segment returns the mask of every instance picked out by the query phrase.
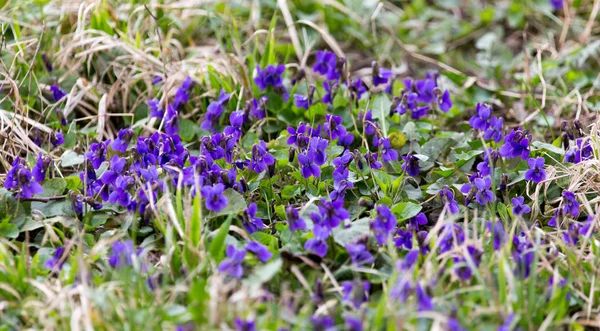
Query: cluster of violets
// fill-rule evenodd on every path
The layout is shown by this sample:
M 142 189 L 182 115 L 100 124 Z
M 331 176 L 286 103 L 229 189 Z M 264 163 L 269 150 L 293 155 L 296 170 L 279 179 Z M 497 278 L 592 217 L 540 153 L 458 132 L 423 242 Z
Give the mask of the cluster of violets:
M 200 194 L 208 211 L 216 213 L 228 207 L 227 189 L 244 194 L 250 189 L 244 175 L 251 173 L 273 176 L 276 160 L 265 141 L 259 140 L 247 154 L 241 147 L 241 139 L 254 122 L 262 120 L 267 116 L 268 96 L 261 95 L 246 102 L 243 109 L 230 112 L 228 120 L 223 115 L 229 113 L 231 94 L 223 90 L 207 107 L 200 128 L 208 133 L 198 141 L 199 153 L 191 153 L 178 136 L 180 114 L 190 103 L 194 82 L 189 76 L 176 91 L 170 103 L 156 99 L 149 102 L 150 116 L 160 121 L 158 131 L 148 136 L 137 136 L 132 128 L 120 129 L 115 139 L 99 141 L 91 145 L 80 173 L 82 188 L 67 194 L 77 215 L 103 208 L 107 203 L 138 214 L 144 223 L 150 222 L 157 211 L 153 203 L 171 187 L 187 187 L 193 196 Z M 289 161 L 305 179 L 320 179 L 323 165 L 333 165 L 333 182 L 327 196 L 318 200 L 312 212 L 302 216 L 298 207 L 290 205 L 285 209 L 289 231 L 305 235 L 304 251 L 326 259 L 331 247 L 333 230 L 350 226 L 350 214 L 346 208 L 345 195 L 355 187 L 352 178 L 366 169 L 386 169 L 391 162 L 401 162 L 401 168 L 407 176 L 418 177 L 421 173 L 418 156 L 411 152 L 401 156 L 382 131 L 371 110 L 359 110 L 355 123 L 344 123 L 340 116 L 326 114 L 323 122 L 288 127 Z M 423 211 L 401 224 L 388 205 L 363 199 L 361 204 L 370 214 L 370 229 L 374 240 L 364 237 L 344 246 L 353 267 L 370 267 L 375 263 L 374 247 L 392 247 L 404 253 L 395 268 L 399 276 L 389 295 L 403 303 L 413 300 L 418 311 L 435 310 L 428 284 L 413 278 L 419 262 L 433 252 L 451 257 L 453 272 L 460 281 L 468 282 L 481 261 L 484 249 L 466 241 L 462 225 L 448 221 L 432 232 L 432 223 Z M 324 78 L 321 86 L 310 85 L 307 95 L 294 94 L 293 101 L 297 108 L 308 109 L 318 102 L 331 106 L 335 97 L 346 91 L 349 98 L 358 103 L 369 91 L 391 94 L 393 100 L 389 116 L 408 114 L 407 120 L 418 120 L 437 110 L 448 113 L 452 106 L 449 91 L 440 89 L 437 74 L 428 74 L 424 80 L 404 80 L 404 88 L 397 96 L 393 95 L 394 73 L 373 63 L 371 82 L 345 78 L 345 60 L 328 51 L 318 51 L 312 72 Z M 498 164 L 515 159 L 527 163 L 528 169 L 524 174 L 524 179 L 536 185 L 546 180 L 545 158 L 531 156 L 532 135 L 521 127 L 507 131 L 501 118 L 492 115 L 492 106 L 479 103 L 469 122 L 478 138 L 486 142 L 483 156 L 459 191 L 464 194 L 465 208 L 490 205 L 496 202 L 498 192 L 507 190 L 508 174 L 501 174 L 499 183 L 494 183 L 494 174 L 504 168 Z M 24 159 L 16 157 L 3 185 L 19 198 L 27 199 L 43 192 L 42 184 L 52 173 L 48 171 L 51 161 L 40 153 L 31 171 Z M 548 225 L 554 227 L 569 224 L 563 238 L 570 245 L 576 245 L 593 231 L 593 214 L 583 223 L 576 222 L 581 210 L 575 193 L 564 190 L 560 204 Z M 232 279 L 242 278 L 250 255 L 262 263 L 269 261 L 274 254 L 265 246 L 253 240 L 243 244 L 226 246 L 226 257 L 218 266 L 218 271 Z M 360 279 L 342 282 L 342 302 L 350 309 L 344 320 L 348 330 L 362 330 L 361 311 L 370 300 L 371 283 Z M 265 68 L 257 67 L 254 82 L 261 93 L 274 92 L 288 100 L 290 85 L 286 86 L 284 65 L 270 65 Z M 521 231 L 512 238 L 512 255 L 516 265 L 515 275 L 529 277 L 538 243 Z M 581 137 L 581 127 L 576 123 L 574 131 L 562 126 L 566 162 L 577 163 L 593 158 L 593 150 L 589 141 Z M 120 241 L 113 244 L 109 265 L 117 269 L 128 265 L 143 252 L 135 249 L 132 241 Z M 251 202 L 239 216 L 239 221 L 249 235 L 268 227 L 257 214 L 258 206 Z M 457 215 L 462 211 L 455 197 L 455 187 L 443 186 L 436 197 L 446 215 Z M 493 250 L 501 250 L 509 238 L 501 220 L 487 223 Z M 532 211 L 522 196 L 513 196 L 510 201 L 513 217 L 524 217 Z M 61 245 L 45 266 L 51 270 L 61 269 L 65 261 L 65 248 Z M 335 325 L 334 317 L 314 314 L 311 319 L 315 329 L 328 329 Z M 321 282 L 316 282 L 312 299 L 318 306 L 325 298 Z M 234 326 L 239 330 L 255 330 L 254 320 L 237 319 Z M 65 93 L 58 87 L 52 88 L 55 101 L 63 100 Z M 456 320 L 451 318 L 447 327 L 454 330 L 462 329 Z M 57 134 L 52 144 L 56 147 L 65 140 Z M 303 71 L 292 82 L 292 87 L 307 75 Z M 343 147 L 339 154 L 331 155 L 334 145 Z M 356 140 L 361 137 L 368 138 L 359 145 Z M 313 227 L 305 219 L 307 215 Z

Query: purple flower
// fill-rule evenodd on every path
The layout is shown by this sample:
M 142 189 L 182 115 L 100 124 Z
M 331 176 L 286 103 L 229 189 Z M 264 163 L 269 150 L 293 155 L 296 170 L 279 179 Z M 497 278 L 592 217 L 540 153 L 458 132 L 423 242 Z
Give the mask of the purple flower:
M 234 322 L 236 330 L 237 331 L 256 331 L 255 321 L 253 320 L 246 320 L 239 318 L 235 318 Z
M 263 91 L 269 86 L 276 88 L 283 88 L 283 80 L 282 75 L 285 71 L 285 65 L 269 65 L 262 71 L 259 66 L 256 67 L 257 75 L 254 79 L 255 84 L 258 86 L 261 91 Z
M 568 162 L 576 164 L 582 161 L 588 160 L 592 158 L 594 154 L 593 153 L 593 149 L 588 138 L 584 142 L 584 138 L 580 138 L 575 141 L 575 145 L 570 146 L 567 150 L 565 154 L 565 162 Z
M 419 283 L 417 283 L 415 287 L 415 292 L 417 297 L 418 311 L 422 312 L 425 311 L 429 311 L 434 309 L 433 302 L 432 298 L 426 293 Z
M 305 250 L 312 252 L 318 256 L 323 257 L 327 254 L 328 246 L 326 242 L 327 238 L 329 237 L 331 232 L 330 227 L 326 223 L 324 218 L 317 213 L 313 212 L 310 216 L 314 224 L 312 232 L 314 237 L 306 241 L 304 246 Z
M 227 206 L 228 202 L 227 198 L 223 193 L 225 188 L 223 184 L 219 183 L 218 184 L 214 184 L 210 186 L 205 186 L 201 188 L 202 195 L 205 199 L 205 205 L 208 210 L 212 211 L 217 212 L 221 210 Z
M 407 227 L 408 231 L 409 230 L 419 231 L 421 226 L 423 226 L 427 225 L 428 221 L 427 217 L 424 213 L 420 212 L 416 216 L 409 219 L 409 223 Z
M 349 83 L 349 88 L 356 100 L 360 100 L 365 93 L 368 92 L 368 89 L 363 81 L 359 77 L 359 79 L 352 80 L 350 84 Z
M 326 114 L 326 120 L 323 127 L 326 137 L 332 140 L 342 136 L 346 135 L 346 128 L 342 125 L 342 121 L 341 117 L 329 114 Z
M 189 92 L 195 85 L 196 84 L 192 81 L 191 77 L 188 76 L 182 83 L 182 85 L 176 90 L 173 102 L 172 104 L 175 109 L 178 109 L 186 103 L 188 102 L 189 98 Z
M 513 258 L 517 266 L 515 270 L 515 274 L 522 277 L 526 278 L 529 276 L 531 269 L 531 265 L 535 257 L 534 248 L 533 244 L 527 237 L 523 232 L 519 236 L 515 235 L 513 238 Z
M 117 268 L 128 266 L 132 264 L 132 257 L 137 255 L 133 247 L 133 243 L 130 239 L 126 241 L 117 241 L 113 243 L 112 248 L 112 254 L 109 258 L 109 263 L 112 267 Z
M 368 302 L 369 298 L 369 293 L 371 284 L 367 281 L 362 281 L 357 280 L 353 281 L 345 281 L 341 284 L 343 292 L 343 296 L 342 301 L 351 304 L 357 310 L 363 303 Z
M 299 94 L 295 94 L 294 96 L 295 102 L 295 106 L 299 108 L 302 108 L 308 110 L 311 104 L 311 101 L 308 96 L 306 96 Z
M 439 245 L 440 253 L 446 252 L 463 243 L 465 239 L 465 234 L 463 229 L 460 225 L 453 223 L 443 225 L 440 231 L 440 241 Z
M 473 177 L 471 183 L 464 184 L 461 188 L 461 192 L 468 195 L 466 200 L 466 204 L 469 203 L 472 196 L 475 196 L 477 202 L 481 205 L 486 205 L 486 204 L 494 201 L 495 197 L 494 193 L 490 190 L 491 186 L 491 179 L 488 177 L 483 178 L 477 177 Z
M 473 246 L 467 246 L 467 256 L 462 256 L 454 257 L 453 260 L 456 265 L 454 270 L 458 277 L 463 280 L 468 280 L 472 277 L 473 271 L 469 263 L 469 258 L 476 268 L 479 266 L 483 252 Z
M 409 250 L 412 249 L 413 245 L 413 232 L 409 230 L 405 231 L 399 228 L 398 229 L 396 233 L 396 237 L 394 239 L 395 245 L 398 249 L 402 249 L 403 247 Z
M 358 116 L 363 125 L 363 127 L 365 134 L 370 135 L 374 135 L 377 131 L 377 127 L 378 127 L 377 123 L 373 122 L 372 113 L 372 109 L 371 111 L 370 109 L 365 112 L 359 111 L 359 112 Z
M 291 206 L 287 206 L 286 211 L 287 219 L 290 231 L 293 232 L 300 230 L 305 230 L 306 228 L 306 224 L 303 218 L 299 217 L 299 214 L 297 210 Z
M 373 232 L 377 241 L 380 245 L 384 245 L 389 238 L 397 223 L 397 219 L 386 205 L 381 204 L 377 206 L 376 210 L 377 212 L 377 216 L 370 224 L 371 231 Z
M 574 246 L 578 244 L 580 237 L 580 232 L 582 225 L 579 223 L 575 223 L 574 221 L 569 227 L 568 231 L 566 231 L 563 235 L 563 239 L 567 244 L 572 245 Z
M 378 144 L 382 150 L 381 152 L 382 158 L 385 162 L 389 162 L 398 160 L 398 156 L 399 156 L 397 151 L 391 147 L 391 142 L 386 138 L 383 138 L 379 139 Z M 418 160 L 417 163 L 418 165 Z
M 535 182 L 535 183 L 539 183 L 546 179 L 546 172 L 544 168 L 545 159 L 542 156 L 537 158 L 532 158 L 528 159 L 528 165 L 530 169 L 525 173 L 525 179 Z
M 229 101 L 231 94 L 226 93 L 224 89 L 220 89 L 220 94 L 218 99 L 210 103 L 207 109 L 205 120 L 201 124 L 201 129 L 206 130 L 212 132 L 216 131 L 215 127 L 218 123 L 221 116 L 225 109 L 224 106 Z
M 314 163 L 314 154 L 308 153 L 302 153 L 298 154 L 298 161 L 300 165 L 301 169 L 301 173 L 304 178 L 308 178 L 313 176 L 317 179 L 320 175 L 321 171 L 319 166 Z
M 568 191 L 564 191 L 562 195 L 563 197 L 563 214 L 566 215 L 571 215 L 572 217 L 576 217 L 578 216 L 580 211 L 580 207 L 578 201 L 577 201 L 575 196 L 573 192 Z
M 126 128 L 121 130 L 118 132 L 117 140 L 116 138 L 110 145 L 112 149 L 118 152 L 123 153 L 126 151 L 129 144 L 132 138 L 134 133 L 132 129 L 130 128 Z
M 150 117 L 155 117 L 161 119 L 162 119 L 164 115 L 164 111 L 160 108 L 159 100 L 157 99 L 153 99 L 147 102 L 150 109 Z
M 358 244 L 347 244 L 345 247 L 352 261 L 352 264 L 358 267 L 367 264 L 371 264 L 374 262 L 374 258 L 367 248 L 364 244 L 356 243 Z
M 466 331 L 466 329 L 462 327 L 458 321 L 455 317 L 450 317 L 447 323 L 447 330 L 450 331 Z
M 35 181 L 39 183 L 44 181 L 46 177 L 46 173 L 50 163 L 50 159 L 49 158 L 45 158 L 42 156 L 42 152 L 39 152 L 37 160 L 35 165 L 32 169 L 32 173 Z
M 318 207 L 320 216 L 322 220 L 322 224 L 326 226 L 330 229 L 332 229 L 336 227 L 344 221 L 350 218 L 350 214 L 348 212 L 344 207 L 344 201 L 342 200 L 329 201 L 322 198 Z
M 45 269 L 54 270 L 54 269 L 58 270 L 62 270 L 62 268 L 65 262 L 66 262 L 66 257 L 61 263 L 61 260 L 65 251 L 65 247 L 64 246 L 61 246 L 57 247 L 52 257 L 49 259 L 44 263 L 44 267 Z
M 444 112 L 448 112 L 452 106 L 452 102 L 450 96 L 450 94 L 448 90 L 447 90 L 442 94 L 441 98 L 438 98 L 438 104 L 440 108 L 440 110 Z
M 549 2 L 553 9 L 557 11 L 563 9 L 563 1 L 565 0 L 549 0 Z
M 503 145 L 500 149 L 500 154 L 505 157 L 509 159 L 513 158 L 520 157 L 524 160 L 527 160 L 530 152 L 529 147 L 529 143 L 531 139 L 531 135 L 529 135 L 527 131 L 520 128 L 516 128 L 518 129 L 513 129 L 510 133 L 505 136 Z
M 172 135 L 176 134 L 179 130 L 179 120 L 178 113 L 176 109 L 173 104 L 169 104 L 167 108 L 167 110 L 163 119 L 165 126 L 165 131 L 168 135 Z
M 519 215 L 528 214 L 531 210 L 531 208 L 526 204 L 524 204 L 524 198 L 523 196 L 519 196 L 511 199 L 513 205 L 513 209 L 512 210 L 514 215 L 521 216 Z
M 295 145 L 301 148 L 305 148 L 310 140 L 308 132 L 310 128 L 306 123 L 300 123 L 296 130 L 293 126 L 288 126 L 287 131 L 290 136 L 288 137 L 287 142 L 288 145 Z
M 55 132 L 57 133 L 53 133 L 51 137 L 51 144 L 54 146 L 52 147 L 56 147 L 65 143 L 64 136 L 65 135 L 61 132 Z
M 242 218 L 244 227 L 249 234 L 252 234 L 260 230 L 264 229 L 264 224 L 261 218 L 256 217 L 257 207 L 256 203 L 252 203 L 248 205 L 248 206 Z
M 337 89 L 337 83 L 333 81 L 332 82 L 326 81 L 323 82 L 323 87 L 325 91 L 325 93 L 321 101 L 325 104 L 329 104 L 331 105 L 335 96 L 335 92 Z
M 94 143 L 90 145 L 90 150 L 84 156 L 91 161 L 93 168 L 97 170 L 104 161 L 106 157 L 107 147 L 111 141 L 102 141 L 104 142 Z
M 238 250 L 232 245 L 227 245 L 226 252 L 227 258 L 218 264 L 218 272 L 225 273 L 231 276 L 239 279 L 243 276 L 244 270 L 242 264 L 244 260 L 246 254 L 246 250 L 242 249 Z
M 326 240 L 322 239 L 312 238 L 305 242 L 304 249 L 317 255 L 321 257 L 325 257 L 327 253 L 328 247 Z
M 419 80 L 415 81 L 414 86 L 418 93 L 418 101 L 422 103 L 429 104 L 434 101 L 434 91 L 437 87 L 436 78 L 430 74 L 427 74 L 427 78 L 423 80 Z
M 504 119 L 493 116 L 490 121 L 488 127 L 484 132 L 483 138 L 486 140 L 492 140 L 497 143 L 498 143 L 502 140 L 503 136 L 502 132 Z
M 402 165 L 401 168 L 410 176 L 414 177 L 418 176 L 420 172 L 419 161 L 417 157 L 412 153 L 411 153 L 401 157 L 405 161 Z
M 337 69 L 337 57 L 334 52 L 326 51 L 317 51 L 316 56 L 316 60 L 313 66 L 313 71 L 318 73 L 324 76 L 329 80 L 336 80 L 340 77 L 340 73 Z
M 67 97 L 67 93 L 62 90 L 58 85 L 54 84 L 50 86 L 51 93 L 52 91 L 53 98 L 55 101 L 59 101 L 65 97 L 66 95 Z
M 258 144 L 253 145 L 252 150 L 252 158 L 250 164 L 250 168 L 257 173 L 261 173 L 263 171 L 268 169 L 268 166 L 275 164 L 275 159 L 272 155 L 267 152 L 267 148 L 265 142 L 261 140 Z
M 251 117 L 258 119 L 263 119 L 266 115 L 266 105 L 268 100 L 267 96 L 263 96 L 259 99 L 253 99 L 247 102 L 246 105 L 246 109 L 248 109 L 248 112 Z
M 490 232 L 491 232 L 492 236 L 493 247 L 495 251 L 499 250 L 502 245 L 506 242 L 506 233 L 505 233 L 503 225 L 501 221 L 496 221 L 495 223 L 491 222 L 487 222 L 487 227 Z
M 233 142 L 234 144 L 242 135 L 242 125 L 246 122 L 247 118 L 244 111 L 238 110 L 230 114 L 230 126 L 225 127 L 224 134 L 234 137 Z
M 334 183 L 342 181 L 347 180 L 349 174 L 348 167 L 354 158 L 354 156 L 349 150 L 345 150 L 339 157 L 334 158 L 332 162 L 334 169 L 332 175 L 334 179 Z
M 547 225 L 551 227 L 556 227 L 559 215 L 559 209 L 556 209 L 552 217 L 549 221 Z
M 498 327 L 497 331 L 511 331 L 513 330 L 513 326 L 512 325 L 515 318 L 514 312 L 508 315 L 503 324 Z
M 472 116 L 469 122 L 472 128 L 483 131 L 487 130 L 490 124 L 491 119 L 491 115 L 492 107 L 484 103 L 478 103 L 476 107 L 476 114 Z
M 368 165 L 373 169 L 379 169 L 383 167 L 382 163 L 378 161 L 378 157 L 377 153 L 373 153 L 369 151 L 367 151 L 364 155 L 365 160 Z
M 380 85 L 387 84 L 393 75 L 392 71 L 383 68 L 379 68 L 376 62 L 374 60 L 372 63 L 373 72 L 372 73 L 372 81 L 374 86 L 378 86 Z
M 255 255 L 261 262 L 265 262 L 272 258 L 274 256 L 273 255 L 266 246 L 254 241 L 250 242 L 246 245 L 246 250 L 251 253 Z
M 439 194 L 444 204 L 449 212 L 453 214 L 458 214 L 459 212 L 459 208 L 458 204 L 455 200 L 453 191 L 451 190 L 446 186 L 445 186 L 440 190 Z
M 163 78 L 161 76 L 155 75 L 152 79 L 152 83 L 153 85 L 157 85 L 163 82 Z
M 311 316 L 311 322 L 313 325 L 313 330 L 316 331 L 330 331 L 335 330 L 335 323 L 332 317 L 328 316 L 318 316 L 315 315 Z
M 361 331 L 363 330 L 362 321 L 358 318 L 351 316 L 345 316 L 344 319 L 344 323 L 346 327 L 345 331 Z
M 18 197 L 25 198 L 30 198 L 36 194 L 41 194 L 43 191 L 43 187 L 35 180 L 33 175 L 30 170 L 25 167 L 24 162 L 18 156 L 13 162 L 12 167 L 6 175 L 6 179 L 4 183 L 4 187 L 9 190 L 13 190 Z
M 109 198 L 109 202 L 114 204 L 116 203 L 123 207 L 133 208 L 135 203 L 131 198 L 131 194 L 129 193 L 129 189 L 134 183 L 133 177 L 129 176 L 118 176 L 115 180 L 112 186 L 114 189 L 110 194 Z

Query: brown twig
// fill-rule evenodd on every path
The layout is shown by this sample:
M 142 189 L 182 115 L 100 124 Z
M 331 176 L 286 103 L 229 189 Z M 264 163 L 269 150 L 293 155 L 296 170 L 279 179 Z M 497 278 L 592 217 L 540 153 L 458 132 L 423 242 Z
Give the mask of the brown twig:
M 19 200 L 24 201 L 29 201 L 46 203 L 51 201 L 62 200 L 66 198 L 68 196 L 64 195 L 59 195 L 61 196 L 42 197 L 20 198 L 22 199 Z

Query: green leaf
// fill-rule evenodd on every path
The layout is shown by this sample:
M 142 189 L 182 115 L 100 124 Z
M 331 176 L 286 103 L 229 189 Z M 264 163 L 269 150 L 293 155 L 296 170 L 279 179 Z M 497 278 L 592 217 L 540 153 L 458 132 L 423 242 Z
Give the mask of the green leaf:
M 282 259 L 278 258 L 263 265 L 256 268 L 253 274 L 249 276 L 246 282 L 250 285 L 255 286 L 259 286 L 270 281 L 275 276 L 280 272 L 283 264 Z
M 544 150 L 557 154 L 562 155 L 566 154 L 565 153 L 564 149 L 555 146 L 551 144 L 546 143 L 539 141 L 535 141 L 531 144 L 538 150 Z
M 390 111 L 391 103 L 387 95 L 382 93 L 377 95 L 374 99 L 372 104 L 373 118 L 379 120 L 384 137 L 387 137 L 387 117 Z
M 455 154 L 455 156 L 458 161 L 456 162 L 456 166 L 459 168 L 463 166 L 465 164 L 470 160 L 478 155 L 483 153 L 483 151 L 481 150 L 470 150 L 466 152 L 461 151 L 460 153 Z
M 31 203 L 31 210 L 37 210 L 46 217 L 59 216 L 74 216 L 75 214 L 72 208 L 72 203 L 66 198 L 62 200 L 56 200 L 45 202 L 39 202 L 35 201 Z M 51 197 L 63 195 L 67 185 L 65 180 L 61 178 L 51 178 L 43 184 L 44 192 L 39 196 L 44 197 Z
M 64 167 L 69 167 L 81 164 L 84 162 L 84 156 L 77 153 L 71 150 L 66 150 L 61 157 L 61 166 Z
M 228 234 L 231 223 L 232 217 L 230 216 L 221 226 L 218 231 L 216 235 L 213 239 L 210 244 L 209 251 L 211 256 L 216 262 L 220 262 L 223 258 L 225 251 L 225 245 L 224 245 L 227 234 Z
M 370 230 L 369 227 L 369 218 L 362 218 L 351 223 L 350 227 L 346 228 L 342 227 L 337 227 L 333 229 L 332 234 L 335 242 L 341 246 L 345 246 L 349 243 L 355 242 L 359 237 L 364 235 L 368 235 Z
M 194 198 L 193 205 L 193 212 L 192 217 L 190 223 L 190 235 L 192 244 L 196 247 L 200 241 L 201 235 L 201 219 L 200 215 L 201 211 L 201 203 L 199 195 Z
M 268 247 L 270 251 L 275 252 L 273 253 L 277 252 L 277 250 L 279 246 L 279 242 L 278 238 L 270 234 L 263 232 L 256 232 L 251 235 L 251 238 L 260 243 Z
M 19 234 L 19 230 L 17 226 L 13 224 L 7 222 L 3 222 L 5 223 L 0 224 L 0 236 L 13 239 L 17 238 Z
M 212 218 L 223 215 L 236 215 L 245 210 L 247 206 L 246 202 L 242 195 L 236 191 L 231 189 L 224 190 L 224 195 L 228 200 L 227 206 L 218 212 L 211 211 L 208 215 L 208 218 Z
M 411 202 L 402 202 L 392 207 L 392 212 L 397 215 L 398 221 L 402 221 L 411 218 L 415 216 L 422 210 L 422 206 L 418 204 Z
M 193 122 L 188 119 L 183 118 L 185 119 L 181 119 L 180 124 L 180 129 L 179 134 L 182 140 L 187 142 L 192 141 L 195 135 L 195 129 L 197 125 Z

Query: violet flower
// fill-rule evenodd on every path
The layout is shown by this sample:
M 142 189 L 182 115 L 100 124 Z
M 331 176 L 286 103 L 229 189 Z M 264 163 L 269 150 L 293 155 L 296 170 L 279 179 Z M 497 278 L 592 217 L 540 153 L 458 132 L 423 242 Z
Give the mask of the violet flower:
M 546 172 L 544 168 L 545 159 L 542 156 L 537 158 L 532 158 L 528 159 L 528 165 L 530 169 L 525 173 L 525 179 L 532 181 L 535 183 L 540 183 L 546 179 Z
M 242 264 L 244 260 L 246 254 L 246 250 L 242 249 L 238 250 L 232 245 L 227 245 L 226 252 L 227 258 L 219 263 L 218 267 L 218 271 L 239 279 L 243 276 L 244 270 Z
M 261 218 L 256 217 L 257 207 L 256 203 L 252 203 L 248 205 L 248 206 L 245 212 L 242 217 L 242 222 L 244 227 L 249 234 L 252 234 L 260 230 L 264 229 L 264 224 Z
M 391 233 L 396 226 L 397 222 L 396 218 L 389 208 L 385 205 L 381 204 L 376 207 L 377 215 L 374 220 L 370 224 L 370 228 L 374 235 L 379 245 L 384 245 L 390 237 Z
M 448 188 L 448 186 L 444 186 L 440 191 L 439 194 L 441 198 L 444 205 L 450 213 L 454 214 L 458 214 L 459 212 L 459 208 L 458 204 L 455 200 L 453 191 Z
M 404 161 L 404 162 L 401 167 L 409 176 L 415 177 L 419 175 L 420 171 L 419 163 L 419 159 L 412 153 L 410 153 L 405 156 L 401 156 Z
M 500 154 L 504 157 L 509 159 L 513 158 L 520 157 L 524 160 L 528 159 L 530 151 L 529 148 L 529 144 L 531 140 L 531 135 L 527 131 L 520 128 L 516 128 L 518 129 L 513 129 L 510 133 L 505 136 L 503 145 L 500 149 Z
M 273 255 L 266 246 L 254 241 L 250 242 L 246 245 L 246 251 L 247 251 L 255 255 L 261 262 L 265 262 L 272 258 L 274 256 Z
M 268 169 L 268 166 L 275 164 L 275 159 L 272 155 L 267 152 L 267 147 L 264 141 L 261 140 L 258 144 L 253 145 L 252 150 L 252 157 L 250 165 L 250 169 L 257 173 L 261 173 L 263 171 Z
M 358 244 L 347 244 L 345 247 L 352 261 L 352 264 L 357 267 L 364 265 L 372 264 L 374 262 L 374 258 L 367 248 L 364 244 L 356 243 Z
M 201 188 L 202 195 L 205 199 L 205 205 L 208 210 L 212 211 L 217 212 L 221 210 L 226 207 L 228 203 L 228 199 L 224 196 L 223 192 L 225 188 L 223 184 L 219 183 L 218 184 L 214 184 L 210 186 L 205 186 Z
M 517 196 L 519 197 L 512 198 L 511 201 L 513 205 L 513 209 L 512 210 L 514 215 L 520 216 L 524 214 L 528 214 L 531 210 L 531 208 L 526 204 L 524 204 L 524 197 L 522 196 Z
M 286 209 L 287 221 L 291 232 L 295 232 L 299 230 L 305 230 L 306 228 L 306 224 L 303 218 L 299 217 L 299 213 L 298 212 L 294 207 L 290 206 L 289 205 Z

